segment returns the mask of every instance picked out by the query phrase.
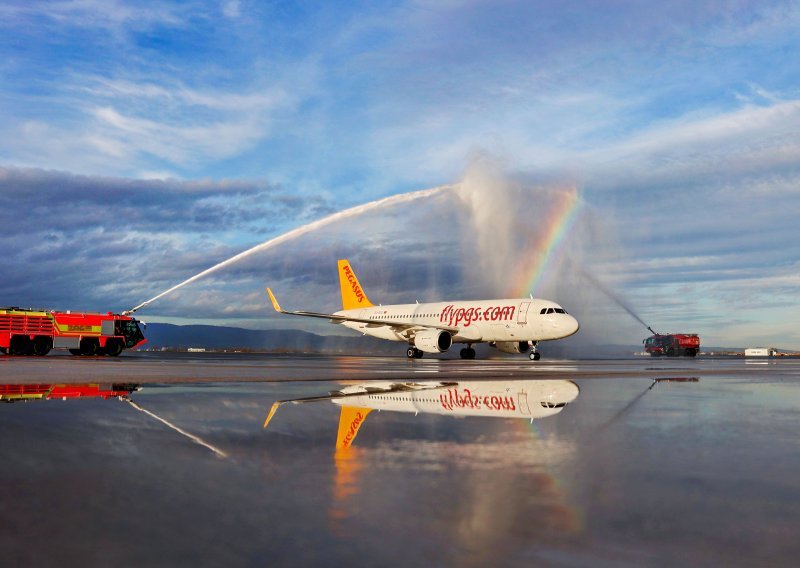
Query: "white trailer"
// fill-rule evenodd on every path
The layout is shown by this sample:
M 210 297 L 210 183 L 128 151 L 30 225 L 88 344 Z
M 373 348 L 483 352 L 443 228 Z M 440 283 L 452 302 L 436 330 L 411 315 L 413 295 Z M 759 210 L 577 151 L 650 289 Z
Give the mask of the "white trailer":
M 745 357 L 774 357 L 777 353 L 776 349 L 772 348 L 746 348 L 744 352 Z

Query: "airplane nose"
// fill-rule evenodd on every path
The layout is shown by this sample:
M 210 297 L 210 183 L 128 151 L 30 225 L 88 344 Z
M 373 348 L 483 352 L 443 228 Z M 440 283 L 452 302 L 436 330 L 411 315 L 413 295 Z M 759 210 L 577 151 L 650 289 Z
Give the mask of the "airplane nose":
M 570 319 L 566 323 L 568 335 L 573 335 L 579 330 L 580 326 L 577 320 L 573 316 L 569 315 L 568 318 Z

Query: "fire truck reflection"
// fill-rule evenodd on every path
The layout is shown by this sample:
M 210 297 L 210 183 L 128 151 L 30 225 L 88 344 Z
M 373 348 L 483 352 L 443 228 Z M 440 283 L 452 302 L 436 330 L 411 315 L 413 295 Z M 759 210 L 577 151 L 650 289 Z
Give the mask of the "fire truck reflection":
M 0 385 L 0 402 L 26 402 L 38 400 L 66 400 L 92 398 L 100 398 L 104 399 L 115 398 L 123 401 L 133 392 L 139 390 L 139 384 L 121 384 L 8 384 Z

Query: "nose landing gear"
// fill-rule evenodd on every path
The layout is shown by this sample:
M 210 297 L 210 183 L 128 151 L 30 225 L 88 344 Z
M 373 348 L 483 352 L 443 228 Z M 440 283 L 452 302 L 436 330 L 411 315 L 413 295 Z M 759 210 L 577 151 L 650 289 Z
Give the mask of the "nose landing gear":
M 537 342 L 529 342 L 530 344 L 530 348 L 529 359 L 532 361 L 537 361 L 541 358 L 541 354 L 537 351 Z

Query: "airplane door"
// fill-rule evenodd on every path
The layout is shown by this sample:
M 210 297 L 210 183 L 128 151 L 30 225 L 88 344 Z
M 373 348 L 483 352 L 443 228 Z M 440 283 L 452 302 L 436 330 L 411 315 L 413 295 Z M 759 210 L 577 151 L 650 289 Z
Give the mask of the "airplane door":
M 518 317 L 517 324 L 527 324 L 527 314 L 530 306 L 530 302 L 522 302 L 519 307 L 518 313 Z
M 522 415 L 531 416 L 531 411 L 530 407 L 528 403 L 528 396 L 526 391 L 522 390 L 517 394 L 518 403 L 518 407 Z

